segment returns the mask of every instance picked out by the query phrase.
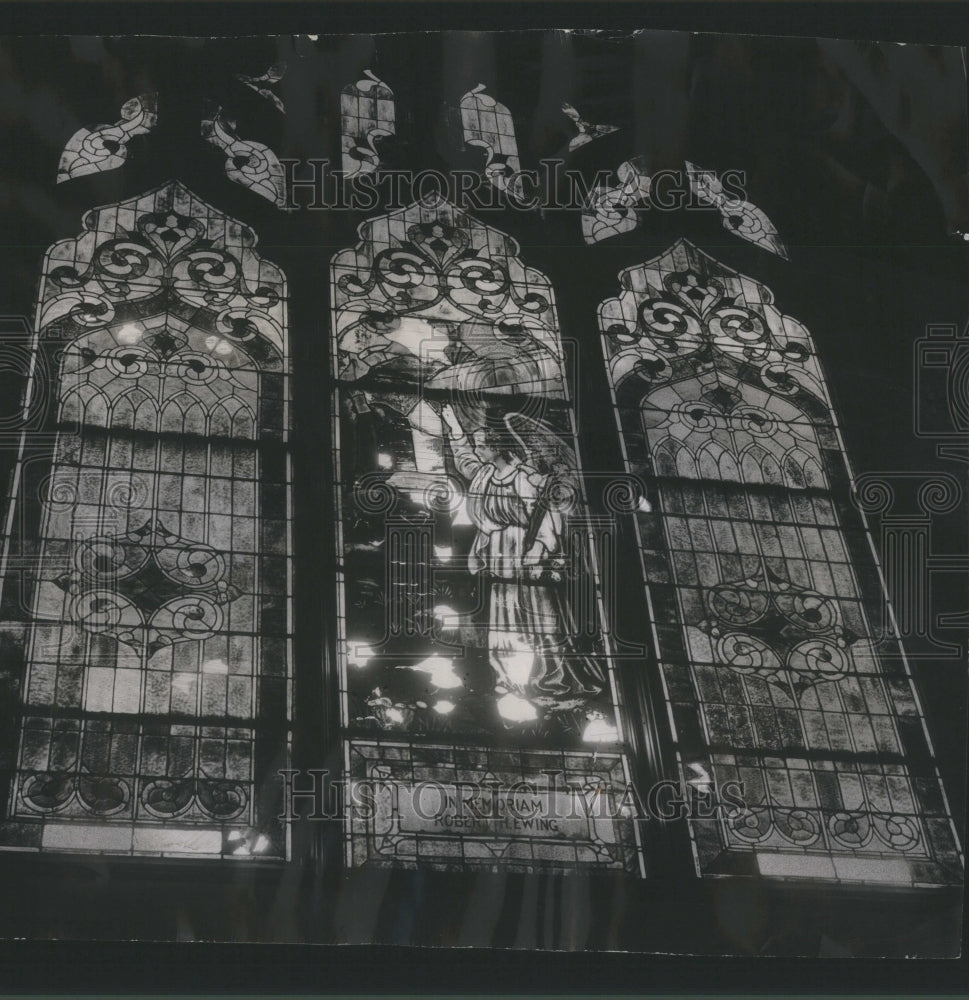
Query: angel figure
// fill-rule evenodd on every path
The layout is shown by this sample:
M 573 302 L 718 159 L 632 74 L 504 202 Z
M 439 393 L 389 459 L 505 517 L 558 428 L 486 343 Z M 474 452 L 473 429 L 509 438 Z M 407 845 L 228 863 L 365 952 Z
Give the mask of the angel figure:
M 477 532 L 468 559 L 469 571 L 487 582 L 489 661 L 495 673 L 499 712 L 508 720 L 524 722 L 537 717 L 536 704 L 559 710 L 583 704 L 602 691 L 605 681 L 601 666 L 593 658 L 577 651 L 573 639 L 577 632 L 565 595 L 563 535 L 565 516 L 578 491 L 568 481 L 574 478 L 573 462 L 564 445 L 547 425 L 519 413 L 508 413 L 500 420 L 488 419 L 469 436 L 452 408 L 445 404 L 441 412 L 458 472 L 468 482 L 467 513 Z

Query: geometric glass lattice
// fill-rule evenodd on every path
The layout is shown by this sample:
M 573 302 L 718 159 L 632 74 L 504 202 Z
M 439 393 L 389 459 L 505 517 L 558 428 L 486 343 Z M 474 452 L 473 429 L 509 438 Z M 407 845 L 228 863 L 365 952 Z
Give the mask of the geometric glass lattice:
M 717 803 L 713 814 L 689 820 L 698 874 L 738 873 L 890 884 L 950 884 L 961 880 L 962 858 L 904 654 L 895 637 L 881 629 L 882 587 L 864 522 L 849 501 L 850 476 L 822 371 L 808 330 L 776 308 L 770 290 L 680 240 L 660 257 L 621 273 L 622 294 L 600 305 L 599 326 L 629 472 L 653 482 L 656 504 L 635 514 L 645 581 L 656 624 L 656 648 L 679 771 L 685 781 L 702 774 Z M 734 781 L 742 788 L 740 803 L 720 794 Z
M 22 467 L 21 534 L 7 540 L 7 551 L 33 545 L 30 573 L 4 579 L 6 617 L 26 612 L 25 658 L 18 677 L 21 719 L 4 836 L 31 848 L 125 853 L 284 858 L 288 849 L 277 784 L 266 779 L 288 754 L 291 689 L 287 299 L 284 275 L 256 253 L 253 231 L 207 205 L 178 183 L 170 183 L 129 201 L 88 212 L 81 236 L 53 245 L 45 260 L 39 304 L 39 348 L 56 387 L 53 452 Z M 41 497 L 39 523 L 32 529 L 27 521 L 32 490 Z

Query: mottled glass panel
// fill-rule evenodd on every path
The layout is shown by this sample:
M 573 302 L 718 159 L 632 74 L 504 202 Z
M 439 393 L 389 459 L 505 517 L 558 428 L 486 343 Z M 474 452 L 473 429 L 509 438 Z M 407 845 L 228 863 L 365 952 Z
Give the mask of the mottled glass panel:
M 850 477 L 825 383 L 809 333 L 796 320 L 779 312 L 768 288 L 728 269 L 682 240 L 659 258 L 621 273 L 622 294 L 600 306 L 600 330 L 629 471 L 651 480 L 655 509 L 635 513 L 677 763 L 684 780 L 703 779 L 717 803 L 710 815 L 690 819 L 697 871 L 704 875 L 757 872 L 774 877 L 915 884 L 947 884 L 961 879 L 961 856 L 906 661 L 897 640 L 881 627 L 883 600 L 864 521 L 849 501 Z
M 350 863 L 505 869 L 597 867 L 635 869 L 639 862 L 628 808 L 618 805 L 628 767 L 623 720 L 600 582 L 612 569 L 612 525 L 588 513 L 553 293 L 545 276 L 521 263 L 513 240 L 434 197 L 363 225 L 358 246 L 337 254 L 332 264 L 338 523 L 342 708 L 347 765 L 354 780 L 371 781 L 379 773 L 395 786 L 401 822 L 415 834 L 388 850 L 375 832 L 394 819 L 385 813 L 376 827 L 352 811 L 347 852 Z M 465 779 L 480 789 L 487 783 L 538 783 L 541 820 L 518 828 L 497 817 L 471 827 L 448 813 L 418 821 L 405 804 L 421 779 L 453 787 L 452 760 L 468 754 L 482 766 L 464 768 Z M 572 780 L 614 786 L 616 813 L 598 833 L 587 814 L 578 826 L 546 813 L 562 804 L 560 792 L 544 786 L 564 750 Z
M 103 835 L 101 850 L 126 852 L 285 857 L 287 837 L 261 787 L 256 759 L 287 753 L 289 609 L 286 290 L 281 271 L 255 255 L 253 234 L 173 183 L 126 203 L 89 212 L 86 233 L 49 250 L 41 288 L 41 344 L 56 348 L 59 430 L 44 490 L 27 641 L 22 734 L 10 814 L 27 827 L 39 824 L 41 848 L 93 850 L 93 831 L 126 822 L 129 832 Z M 263 649 L 273 640 L 285 650 L 272 678 L 262 676 Z M 283 744 L 267 749 L 262 732 L 274 732 Z M 84 305 L 110 301 L 108 310 Z

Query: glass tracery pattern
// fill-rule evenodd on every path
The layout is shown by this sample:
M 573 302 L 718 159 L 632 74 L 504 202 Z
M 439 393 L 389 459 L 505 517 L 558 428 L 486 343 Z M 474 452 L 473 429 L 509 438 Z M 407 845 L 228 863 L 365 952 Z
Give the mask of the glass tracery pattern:
M 274 151 L 265 144 L 254 140 L 241 138 L 236 132 L 236 123 L 227 117 L 222 108 L 215 108 L 202 118 L 200 125 L 200 134 L 205 140 L 219 149 L 225 154 L 224 169 L 227 177 L 234 182 L 248 188 L 280 209 L 287 208 L 286 182 L 283 167 Z
M 374 817 L 351 816 L 348 855 L 352 864 L 508 868 L 525 866 L 636 868 L 635 832 L 626 820 L 570 830 L 545 827 L 541 837 L 491 818 L 474 829 L 419 824 L 400 803 L 423 775 L 451 788 L 456 778 L 495 782 L 504 788 L 538 778 L 542 768 L 609 785 L 621 794 L 627 767 L 608 637 L 604 630 L 597 573 L 604 554 L 596 544 L 609 534 L 586 511 L 552 287 L 545 276 L 521 263 L 514 241 L 434 196 L 360 226 L 360 244 L 335 256 L 331 268 L 339 511 L 341 703 L 348 771 L 356 779 L 378 775 L 397 789 L 398 805 L 380 801 Z
M 289 507 L 286 285 L 280 269 L 256 255 L 252 230 L 220 214 L 176 183 L 135 199 L 87 213 L 83 235 L 52 246 L 45 260 L 38 313 L 39 349 L 57 360 L 56 444 L 43 488 L 36 570 L 21 603 L 29 612 L 20 745 L 9 810 L 34 847 L 130 853 L 283 857 L 287 838 L 262 782 L 269 760 L 285 761 L 288 746 L 290 633 Z
M 142 94 L 129 100 L 121 107 L 121 118 L 115 123 L 98 125 L 91 128 L 80 128 L 67 142 L 60 158 L 57 175 L 57 184 L 76 177 L 113 170 L 123 165 L 127 159 L 129 141 L 136 136 L 149 133 L 157 124 L 157 93 Z
M 480 84 L 461 98 L 460 109 L 465 145 L 484 149 L 486 159 L 482 173 L 499 190 L 515 196 L 521 196 L 521 163 L 518 149 L 513 116 L 506 106 L 487 93 L 484 84 Z
M 692 189 L 703 203 L 717 208 L 721 215 L 724 228 L 742 238 L 787 260 L 789 255 L 775 225 L 762 209 L 750 202 L 742 199 L 729 197 L 715 173 L 702 170 L 686 160 L 686 167 Z
M 911 680 L 898 641 L 880 632 L 881 586 L 864 523 L 850 502 L 850 480 L 835 418 L 810 336 L 796 320 L 777 311 L 768 288 L 730 270 L 682 240 L 659 258 L 621 273 L 622 294 L 601 304 L 599 322 L 628 470 L 651 478 L 656 494 L 655 512 L 635 515 L 677 759 L 684 778 L 705 773 L 714 792 L 730 780 L 743 783 L 745 805 L 721 801 L 717 816 L 690 819 L 697 870 L 706 875 L 743 873 L 867 882 L 942 884 L 960 880 L 961 858 Z
M 343 172 L 348 178 L 360 173 L 372 173 L 379 169 L 381 161 L 376 141 L 394 136 L 396 131 L 396 115 L 394 94 L 390 87 L 374 75 L 370 70 L 366 70 L 362 79 L 344 88 L 341 94 L 341 143 Z

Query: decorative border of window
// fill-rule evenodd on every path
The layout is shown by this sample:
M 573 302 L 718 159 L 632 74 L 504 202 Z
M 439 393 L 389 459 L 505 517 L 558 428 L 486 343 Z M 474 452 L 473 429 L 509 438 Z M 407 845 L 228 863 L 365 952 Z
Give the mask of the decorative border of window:
M 731 198 L 726 194 L 720 181 L 714 172 L 704 170 L 687 161 L 686 166 L 693 191 L 704 203 L 715 206 L 721 213 L 724 228 L 732 233 L 785 259 L 789 259 L 787 248 L 779 236 L 777 228 L 761 209 L 749 201 Z
M 57 175 L 57 184 L 87 174 L 110 171 L 122 166 L 127 159 L 129 142 L 133 137 L 149 133 L 157 123 L 157 94 L 151 93 L 132 98 L 122 106 L 120 120 L 113 124 L 103 124 L 90 128 L 80 128 L 67 142 L 60 158 Z
M 357 246 L 340 252 L 331 263 L 339 624 L 340 710 L 350 787 L 347 864 L 566 871 L 586 867 L 643 871 L 631 800 L 617 791 L 630 777 L 601 585 L 611 552 L 609 526 L 587 515 L 553 292 L 547 277 L 523 263 L 513 239 L 435 196 L 361 224 Z M 575 815 L 547 776 L 559 766 L 579 783 L 594 784 L 617 808 L 608 816 Z M 469 783 L 487 798 L 495 788 L 501 815 L 460 816 Z M 429 782 L 440 791 L 439 799 L 406 811 Z M 526 799 L 530 816 L 516 828 L 510 814 Z M 532 551 L 532 536 L 544 551 L 531 565 L 521 558 Z M 496 443 L 488 456 L 479 434 Z
M 376 145 L 377 140 L 395 136 L 395 103 L 393 90 L 367 69 L 362 79 L 344 88 L 341 94 L 341 133 L 342 165 L 345 176 L 350 177 L 360 173 L 373 173 L 381 167 L 380 154 Z
M 661 256 L 620 273 L 622 293 L 599 306 L 599 328 L 628 472 L 653 481 L 656 512 L 635 514 L 647 596 L 677 758 L 683 778 L 705 774 L 717 808 L 689 821 L 697 869 L 700 875 L 753 874 L 852 882 L 918 885 L 958 884 L 962 876 L 962 856 L 904 654 L 892 634 L 880 634 L 884 587 L 864 518 L 850 502 L 851 475 L 811 336 L 800 323 L 776 310 L 770 290 L 680 240 Z M 742 784 L 742 805 L 718 797 L 729 781 Z
M 219 107 L 210 116 L 202 119 L 199 131 L 202 137 L 225 153 L 225 172 L 229 179 L 249 189 L 282 209 L 287 207 L 285 174 L 281 164 L 275 153 L 265 144 L 252 140 L 241 139 L 236 132 L 236 123 L 228 119 Z
M 53 449 L 26 433 L 16 471 L 0 569 L 0 689 L 12 726 L 0 735 L 0 848 L 167 856 L 285 859 L 289 851 L 289 829 L 280 823 L 282 784 L 271 779 L 289 755 L 292 694 L 291 560 L 287 288 L 281 269 L 257 255 L 253 230 L 215 210 L 175 181 L 142 195 L 86 213 L 82 235 L 52 245 L 44 259 L 35 324 L 35 372 L 58 372 L 40 394 L 28 385 L 27 407 L 46 406 L 43 429 L 57 431 Z
M 591 245 L 636 229 L 640 225 L 637 208 L 648 205 L 652 184 L 651 178 L 646 170 L 644 157 L 635 157 L 620 164 L 616 171 L 620 186 L 599 185 L 590 193 L 588 205 L 583 208 L 581 219 L 582 231 L 585 242 Z

